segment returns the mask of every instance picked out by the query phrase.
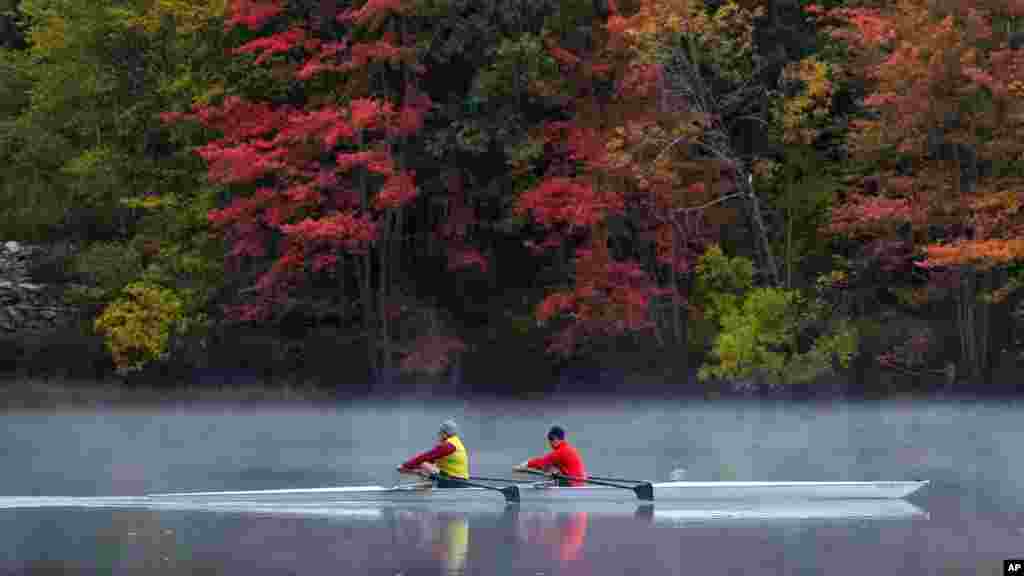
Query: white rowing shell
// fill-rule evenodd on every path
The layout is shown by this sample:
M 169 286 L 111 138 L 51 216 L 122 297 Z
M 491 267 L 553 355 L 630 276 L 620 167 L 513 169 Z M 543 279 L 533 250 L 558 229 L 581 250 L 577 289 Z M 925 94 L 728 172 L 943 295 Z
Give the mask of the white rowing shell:
M 675 501 L 795 500 L 902 499 L 926 485 L 929 481 L 885 481 L 881 482 L 671 482 L 654 484 L 654 502 Z M 241 501 L 308 502 L 353 502 L 368 501 L 413 502 L 421 501 L 442 502 L 473 500 L 503 500 L 503 495 L 496 491 L 477 488 L 444 489 L 436 488 L 419 488 L 414 485 L 389 488 L 378 486 L 359 486 L 271 490 L 176 493 L 151 495 L 147 498 L 169 500 L 185 498 L 191 501 L 204 500 L 223 502 Z M 634 501 L 638 498 L 631 490 L 599 486 L 541 488 L 531 484 L 518 485 L 522 501 Z
M 432 518 L 454 514 L 503 514 L 510 510 L 527 516 L 585 512 L 596 515 L 648 518 L 655 523 L 673 525 L 730 521 L 893 519 L 900 518 L 929 517 L 921 509 L 903 500 L 840 500 L 710 503 L 671 501 L 656 504 L 614 501 L 526 501 L 518 505 L 503 507 L 489 501 L 469 499 L 450 502 L 423 500 L 416 502 L 315 502 L 275 502 L 271 499 L 243 500 L 187 498 L 179 496 L 175 498 L 152 498 L 0 497 L 0 508 L 73 508 L 210 512 L 217 513 L 361 519 L 376 519 L 387 513 L 408 514 L 422 514 Z
M 427 488 L 412 485 L 398 487 L 358 486 L 268 490 L 172 493 L 130 497 L 0 497 L 0 508 L 74 507 L 79 506 L 102 507 L 153 507 L 158 505 L 229 506 L 235 502 L 273 506 L 291 505 L 321 507 L 336 504 L 368 502 L 421 503 L 501 502 L 505 498 L 500 492 L 478 488 L 447 489 Z M 809 501 L 832 500 L 892 500 L 904 498 L 926 485 L 927 481 L 895 481 L 891 482 L 674 482 L 654 484 L 654 502 L 661 503 Z M 635 493 L 626 489 L 595 486 L 573 487 L 541 487 L 531 484 L 519 485 L 521 502 L 639 502 Z

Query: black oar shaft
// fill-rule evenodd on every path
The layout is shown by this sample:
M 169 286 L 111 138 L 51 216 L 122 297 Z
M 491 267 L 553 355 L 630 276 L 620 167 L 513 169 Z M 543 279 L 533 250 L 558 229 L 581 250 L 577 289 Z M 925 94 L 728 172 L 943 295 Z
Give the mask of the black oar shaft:
M 475 483 L 459 478 L 453 477 L 443 472 L 439 472 L 436 474 L 430 474 L 428 477 L 432 480 L 436 481 L 443 478 L 448 481 L 453 481 L 468 486 L 501 492 L 504 496 L 507 502 L 520 502 L 520 494 L 518 486 L 512 486 L 501 488 Z M 410 470 L 400 470 L 401 473 L 414 474 L 421 474 Z
M 520 495 L 518 486 L 512 486 L 501 488 L 471 482 L 460 478 L 456 478 L 442 473 L 443 474 L 433 475 L 430 477 L 435 480 L 443 478 L 447 481 L 453 481 L 471 487 L 481 488 L 501 492 L 509 502 L 520 502 Z
M 650 481 L 644 480 L 636 480 L 616 478 L 595 476 L 589 476 L 587 477 L 596 480 L 616 482 L 621 482 L 639 484 L 647 483 Z
M 572 477 L 557 473 L 553 473 L 549 474 L 538 470 L 525 469 L 524 471 L 531 474 L 546 476 L 562 480 L 572 481 L 632 490 L 640 500 L 652 501 L 654 497 L 653 485 L 649 482 L 643 482 L 636 486 L 627 486 L 601 480 L 595 479 L 593 477 L 583 478 Z

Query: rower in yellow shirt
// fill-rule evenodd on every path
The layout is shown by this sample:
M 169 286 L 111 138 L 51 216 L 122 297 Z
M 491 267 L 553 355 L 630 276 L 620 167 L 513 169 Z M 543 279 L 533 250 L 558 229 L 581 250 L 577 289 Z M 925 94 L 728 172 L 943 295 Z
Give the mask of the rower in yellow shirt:
M 469 480 L 469 465 L 467 452 L 458 434 L 458 428 L 453 419 L 447 419 L 441 425 L 439 431 L 439 443 L 433 448 L 414 457 L 398 467 L 399 471 L 405 473 L 420 473 L 436 477 L 435 486 L 439 488 L 461 488 L 467 486 L 461 483 L 449 481 L 445 476 L 466 480 Z

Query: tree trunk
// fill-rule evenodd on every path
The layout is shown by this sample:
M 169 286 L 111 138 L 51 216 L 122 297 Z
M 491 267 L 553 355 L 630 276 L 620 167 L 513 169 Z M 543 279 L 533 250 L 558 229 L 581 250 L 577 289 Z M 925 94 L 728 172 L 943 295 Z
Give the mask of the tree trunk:
M 990 353 L 991 341 L 991 328 L 990 324 L 992 304 L 988 299 L 981 301 L 975 301 L 978 309 L 977 328 L 976 337 L 978 341 L 977 366 L 979 384 L 990 385 L 989 380 L 991 363 Z M 986 296 L 991 297 L 994 278 L 994 269 L 982 272 L 982 290 Z
M 488 287 L 491 294 L 496 294 L 499 286 L 497 268 L 497 260 L 496 256 L 497 250 L 496 246 L 497 242 L 495 229 L 493 227 L 488 234 L 487 249 L 488 273 Z
M 777 263 L 773 254 L 769 235 L 762 216 L 759 199 L 753 189 L 747 172 L 737 166 L 737 186 L 741 188 L 743 194 L 750 208 L 750 216 L 754 230 L 768 278 L 773 286 L 780 286 L 780 277 Z
M 433 256 L 433 236 L 432 232 L 433 228 L 432 221 L 433 206 L 429 197 L 425 201 L 421 202 L 422 208 L 420 217 L 418 220 L 416 234 L 418 238 L 418 247 L 417 251 L 420 261 Z
M 960 354 L 960 366 L 957 373 L 963 374 L 967 373 L 969 364 L 968 338 L 966 332 L 966 326 L 967 316 L 965 312 L 966 307 L 964 302 L 966 290 L 966 276 L 960 278 L 955 305 L 955 323 L 957 327 L 961 351 Z
M 428 310 L 429 324 L 428 329 L 432 337 L 436 338 L 440 336 L 440 321 L 438 317 L 438 310 L 436 301 L 430 303 Z M 420 378 L 419 393 L 425 396 L 430 396 L 433 386 L 432 380 L 436 382 L 436 376 L 431 373 L 429 378 Z
M 961 369 L 957 372 L 966 375 L 972 385 L 976 385 L 978 378 L 978 345 L 976 315 L 977 303 L 976 274 L 972 267 L 968 267 L 963 273 L 960 284 L 960 290 L 958 306 L 958 322 L 961 345 Z
M 404 224 L 406 219 L 405 206 L 398 208 L 395 213 L 396 223 L 393 233 L 393 244 L 390 256 L 390 276 L 393 282 L 400 278 L 402 257 L 404 253 L 403 247 L 405 240 Z M 402 134 L 399 141 L 398 162 L 403 169 L 408 166 L 407 156 L 408 142 L 408 135 Z M 403 87 L 407 88 L 415 83 L 415 79 L 409 66 L 402 61 Z M 400 45 L 405 45 L 408 33 L 406 18 L 400 14 L 398 18 L 400 29 Z
M 786 212 L 785 261 L 786 269 L 785 288 L 788 290 L 792 289 L 793 253 L 792 246 L 793 224 L 793 177 L 792 172 L 787 170 L 787 176 L 786 187 L 787 191 Z
M 404 277 L 402 274 L 402 256 L 403 254 L 405 212 L 404 208 L 398 208 L 394 213 L 395 225 L 392 234 L 392 239 L 389 257 L 390 278 L 392 284 L 402 284 Z
M 989 326 L 988 332 L 990 341 L 987 347 L 988 351 L 988 356 L 986 360 L 986 381 L 993 385 L 999 384 L 998 379 L 998 371 L 1001 367 L 1006 350 L 1013 347 L 1012 323 L 1013 323 L 1012 299 L 1007 297 L 997 303 L 992 304 L 988 312 Z M 992 287 L 1004 288 L 1009 280 L 1008 270 L 1004 267 L 993 271 Z
M 347 296 L 347 281 L 345 264 L 346 256 L 343 251 L 339 256 L 336 271 L 339 283 L 339 297 L 343 310 L 342 317 L 347 316 L 348 305 Z
M 846 387 L 847 391 L 863 391 L 862 383 L 866 381 L 869 367 L 869 354 L 871 353 L 866 344 L 867 339 L 860 336 L 857 340 L 857 351 L 852 363 L 851 369 L 848 374 L 847 386 Z M 859 318 L 864 316 L 863 291 L 859 286 L 855 291 L 851 304 L 852 318 Z
M 462 352 L 456 351 L 454 354 L 454 358 L 449 367 L 449 392 L 454 395 L 458 395 L 459 391 L 462 386 Z
M 559 246 L 558 269 L 558 277 L 563 277 L 570 273 L 569 262 L 570 258 L 568 245 L 569 241 L 568 239 L 563 239 Z
M 676 270 L 678 249 L 678 234 L 673 226 L 671 252 L 672 262 L 669 268 L 670 279 L 670 283 L 672 291 L 672 311 L 673 333 L 673 344 L 678 347 L 684 343 L 682 331 L 681 312 L 681 295 L 679 291 L 678 275 Z
M 379 264 L 378 271 L 378 303 L 377 308 L 379 315 L 380 343 L 382 355 L 382 363 L 381 370 L 386 374 L 390 374 L 392 366 L 392 348 L 390 338 L 388 307 L 391 291 L 391 279 L 388 274 L 389 268 L 389 250 L 391 243 L 392 221 L 393 213 L 389 212 L 385 215 L 383 235 L 378 242 Z
M 370 375 L 371 381 L 376 381 L 379 374 L 377 354 L 377 325 L 374 313 L 374 294 L 372 288 L 373 246 L 369 246 L 362 258 L 362 279 L 361 294 L 363 313 L 363 324 L 367 340 L 367 351 L 370 368 Z M 361 208 L 365 211 L 369 208 L 369 194 L 365 171 L 360 171 Z M 363 135 L 361 131 L 357 137 L 357 146 L 361 148 L 363 144 Z

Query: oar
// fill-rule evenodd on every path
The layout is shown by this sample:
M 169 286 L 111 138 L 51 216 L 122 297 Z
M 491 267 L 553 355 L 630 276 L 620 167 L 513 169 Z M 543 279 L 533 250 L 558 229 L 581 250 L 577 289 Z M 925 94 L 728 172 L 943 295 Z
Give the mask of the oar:
M 654 494 L 653 485 L 649 482 L 643 482 L 636 486 L 627 486 L 590 478 L 577 478 L 555 473 L 546 473 L 538 470 L 526 469 L 518 471 L 531 474 L 571 481 L 577 481 L 592 484 L 619 488 L 632 490 L 640 500 L 650 501 L 654 501 Z
M 632 480 L 626 479 L 605 477 L 595 476 L 588 476 L 588 478 L 601 481 L 614 482 L 620 482 L 640 484 L 649 483 L 649 481 L 645 480 Z
M 466 486 L 498 491 L 502 493 L 508 502 L 520 502 L 520 494 L 518 486 L 511 486 L 500 488 L 490 486 L 467 481 L 460 478 L 456 478 L 442 473 L 435 476 L 430 476 L 435 479 L 442 478 L 448 481 L 453 481 L 462 484 Z
M 467 481 L 460 478 L 453 477 L 443 473 L 429 475 L 430 479 L 437 480 L 442 478 L 448 481 L 453 481 L 467 486 L 502 492 L 507 502 L 520 502 L 520 494 L 518 486 L 513 485 L 508 487 L 500 488 L 490 486 Z M 410 471 L 410 473 L 419 473 L 415 472 Z

